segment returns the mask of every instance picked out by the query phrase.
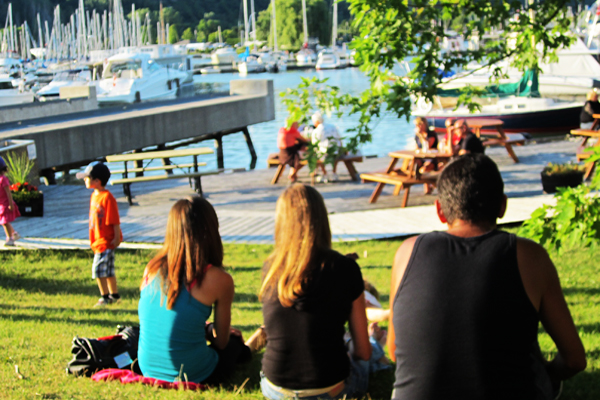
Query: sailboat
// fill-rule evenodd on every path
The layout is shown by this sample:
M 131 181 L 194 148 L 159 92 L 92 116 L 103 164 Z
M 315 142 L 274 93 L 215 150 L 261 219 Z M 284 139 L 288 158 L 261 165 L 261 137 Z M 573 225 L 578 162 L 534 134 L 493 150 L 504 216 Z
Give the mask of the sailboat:
M 593 56 L 596 52 L 588 49 L 582 40 L 578 38 L 575 44 L 568 49 L 564 49 L 557 52 L 558 62 L 549 64 L 541 63 L 539 68 L 543 71 L 539 76 L 539 89 L 541 96 L 578 96 L 586 95 L 593 87 L 600 87 L 600 65 Z M 445 89 L 457 89 L 467 85 L 484 86 L 488 84 L 491 74 L 490 69 L 485 69 L 473 73 L 447 79 L 441 86 Z M 508 78 L 500 80 L 500 83 L 517 83 L 521 77 L 521 73 L 515 69 L 510 69 L 507 63 L 502 68 L 508 72 Z
M 303 29 L 303 48 L 296 54 L 296 58 L 297 66 L 309 67 L 315 65 L 317 57 L 314 51 L 308 47 L 308 32 L 307 23 L 306 4 L 306 0 L 302 0 Z
M 446 131 L 445 122 L 447 118 L 462 119 L 487 118 L 499 119 L 504 122 L 503 129 L 509 133 L 527 132 L 533 135 L 554 132 L 567 132 L 571 129 L 579 126 L 579 116 L 583 102 L 574 102 L 560 101 L 549 98 L 541 98 L 539 92 L 538 74 L 534 71 L 527 71 L 517 83 L 502 84 L 485 87 L 490 97 L 483 99 L 489 103 L 483 105 L 478 113 L 470 113 L 466 107 L 452 108 L 434 108 L 432 103 L 417 101 L 417 108 L 411 115 L 425 117 L 434 125 L 436 132 L 441 133 Z M 439 90 L 437 96 L 455 96 L 459 93 L 457 88 L 449 90 Z

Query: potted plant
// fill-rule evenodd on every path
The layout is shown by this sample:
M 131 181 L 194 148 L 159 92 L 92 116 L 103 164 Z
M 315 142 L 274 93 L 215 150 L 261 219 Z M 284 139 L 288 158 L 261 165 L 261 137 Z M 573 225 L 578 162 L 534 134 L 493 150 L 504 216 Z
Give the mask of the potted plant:
M 31 170 L 35 164 L 30 160 L 25 153 L 18 154 L 12 153 L 8 153 L 6 159 L 8 170 L 8 178 L 11 183 L 10 190 L 14 201 L 17 205 L 22 216 L 43 216 L 43 193 L 35 186 L 29 183 Z
M 583 182 L 584 166 L 576 163 L 568 162 L 570 163 L 548 163 L 541 173 L 541 179 L 544 193 L 555 193 L 558 187 L 576 187 Z

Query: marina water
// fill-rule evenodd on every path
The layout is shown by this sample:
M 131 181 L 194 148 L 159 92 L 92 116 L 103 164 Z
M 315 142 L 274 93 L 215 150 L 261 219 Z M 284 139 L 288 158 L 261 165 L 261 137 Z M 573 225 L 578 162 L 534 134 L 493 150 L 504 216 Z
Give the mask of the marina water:
M 278 152 L 276 141 L 278 131 L 285 123 L 287 112 L 279 94 L 289 88 L 295 88 L 300 84 L 302 77 L 309 78 L 315 75 L 321 79 L 329 77 L 328 84 L 339 87 L 341 93 L 348 93 L 357 95 L 370 87 L 367 77 L 357 68 L 345 68 L 347 69 L 321 71 L 309 70 L 288 71 L 283 73 L 274 73 L 252 74 L 243 77 L 236 73 L 201 75 L 194 75 L 194 83 L 197 87 L 212 83 L 221 91 L 229 92 L 229 81 L 239 79 L 270 79 L 274 81 L 275 99 L 275 120 L 250 126 L 249 129 L 258 158 L 256 168 L 266 168 L 266 160 L 269 154 Z M 373 141 L 364 145 L 360 148 L 363 155 L 386 156 L 388 152 L 414 146 L 414 129 L 412 124 L 390 113 L 386 113 L 373 122 Z M 250 155 L 245 141 L 241 133 L 223 137 L 224 163 L 226 169 L 235 168 L 247 168 L 250 164 Z M 358 115 L 350 117 L 345 116 L 340 119 L 325 116 L 325 122 L 335 124 L 343 137 L 355 134 L 346 130 L 357 126 Z M 203 157 L 203 161 L 207 161 L 209 170 L 216 168 L 216 157 Z M 214 147 L 213 141 L 206 141 L 194 145 L 194 147 Z

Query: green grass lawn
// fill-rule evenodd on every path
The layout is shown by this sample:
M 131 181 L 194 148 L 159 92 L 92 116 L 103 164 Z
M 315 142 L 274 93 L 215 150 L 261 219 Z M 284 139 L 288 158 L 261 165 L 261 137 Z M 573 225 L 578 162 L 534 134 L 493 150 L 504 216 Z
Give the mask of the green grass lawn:
M 143 270 L 152 253 L 147 251 L 119 251 L 116 258 L 118 284 L 124 301 L 115 306 L 103 309 L 92 308 L 98 297 L 97 285 L 90 278 L 92 254 L 86 251 L 36 251 L 0 252 L 0 353 L 2 360 L 0 371 L 0 398 L 27 399 L 69 399 L 182 398 L 262 398 L 259 386 L 260 355 L 250 363 L 242 366 L 232 379 L 221 388 L 200 393 L 163 390 L 136 384 L 96 383 L 87 378 L 76 378 L 66 375 L 65 366 L 71 357 L 70 349 L 73 336 L 96 337 L 114 334 L 117 325 L 137 324 L 138 289 Z M 553 256 L 558 268 L 566 296 L 588 354 L 587 370 L 566 383 L 562 399 L 600 399 L 600 294 L 598 261 L 600 249 L 587 249 Z M 260 269 L 272 246 L 258 245 L 225 245 L 225 263 L 236 284 L 236 294 L 232 314 L 232 322 L 247 338 L 262 322 L 261 307 L 257 295 L 260 283 Z M 335 249 L 343 253 L 354 252 L 359 254 L 363 275 L 380 290 L 384 306 L 389 305 L 389 278 L 392 259 L 401 241 L 379 241 L 335 244 Z M 389 399 L 393 380 L 393 373 L 385 371 L 371 377 L 369 394 L 372 399 Z M 543 351 L 550 357 L 555 349 L 547 335 L 541 330 L 540 343 Z M 22 376 L 15 373 L 15 365 Z

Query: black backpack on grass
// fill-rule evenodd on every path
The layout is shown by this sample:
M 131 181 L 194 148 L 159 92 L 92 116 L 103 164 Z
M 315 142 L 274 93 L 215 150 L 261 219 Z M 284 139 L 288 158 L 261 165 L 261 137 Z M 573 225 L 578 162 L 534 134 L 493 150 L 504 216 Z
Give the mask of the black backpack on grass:
M 116 335 L 96 339 L 82 338 L 74 336 L 71 351 L 73 358 L 67 365 L 66 370 L 68 374 L 72 374 L 76 376 L 84 375 L 89 377 L 100 370 L 111 368 L 130 369 L 139 374 L 141 374 L 137 361 L 138 342 L 139 334 L 139 327 L 134 327 L 128 326 L 124 327 L 118 326 Z

